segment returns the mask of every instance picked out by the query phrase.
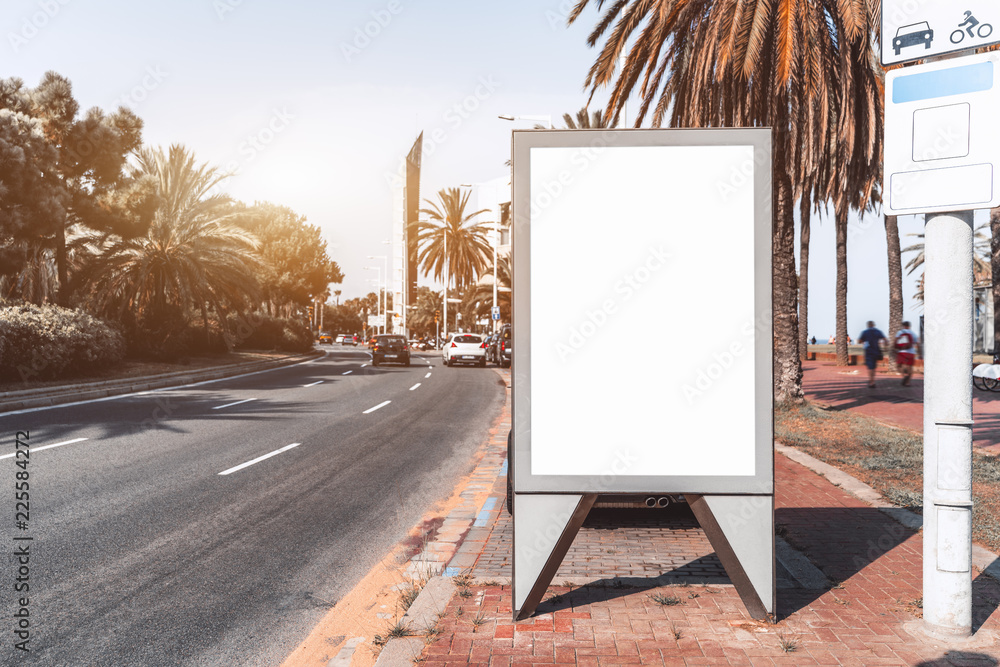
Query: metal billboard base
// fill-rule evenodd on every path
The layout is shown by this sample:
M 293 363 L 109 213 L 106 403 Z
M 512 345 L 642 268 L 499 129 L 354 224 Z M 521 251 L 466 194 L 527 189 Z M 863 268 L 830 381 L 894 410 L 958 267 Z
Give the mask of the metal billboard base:
M 771 620 L 775 611 L 776 583 L 774 534 L 774 495 L 688 495 L 687 500 L 751 617 L 763 621 Z M 514 621 L 530 617 L 535 611 L 596 499 L 597 494 L 518 494 L 514 495 L 515 511 L 513 521 L 512 609 Z

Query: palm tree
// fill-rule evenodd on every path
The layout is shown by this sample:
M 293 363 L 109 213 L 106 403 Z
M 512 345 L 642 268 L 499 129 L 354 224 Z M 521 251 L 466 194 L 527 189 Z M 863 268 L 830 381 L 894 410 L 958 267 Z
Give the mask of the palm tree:
M 489 267 L 489 257 L 492 253 L 487 235 L 494 223 L 490 221 L 474 221 L 475 217 L 489 211 L 484 209 L 470 213 L 465 213 L 470 194 L 454 187 L 439 190 L 437 203 L 425 198 L 429 208 L 420 209 L 419 213 L 427 215 L 429 219 L 411 223 L 411 227 L 415 232 L 418 246 L 417 261 L 423 268 L 425 276 L 433 272 L 434 280 L 443 279 L 445 310 L 447 309 L 448 290 L 451 280 L 460 289 L 471 283 Z
M 505 321 L 510 322 L 512 274 L 509 254 L 497 257 L 497 304 L 500 308 L 501 318 Z M 486 283 L 478 283 L 471 287 L 467 293 L 466 298 L 472 306 L 477 316 L 488 315 L 493 304 L 493 286 L 492 275 L 490 281 Z
M 809 173 L 824 197 L 844 185 L 851 198 L 875 181 L 881 150 L 877 116 L 861 115 L 878 106 L 880 94 L 871 42 L 879 3 L 874 0 L 850 3 L 834 0 L 799 3 L 794 0 L 620 0 L 609 5 L 589 37 L 591 47 L 614 25 L 585 80 L 593 95 L 599 87 L 612 86 L 606 112 L 615 123 L 637 83 L 642 98 L 636 127 L 652 112 L 651 125 L 732 127 L 773 126 L 775 223 L 773 239 L 775 368 L 775 401 L 796 402 L 803 400 L 799 353 L 793 211 L 796 189 L 800 174 Z M 573 23 L 592 0 L 579 0 L 568 20 Z M 862 89 L 868 98 L 858 101 L 848 96 Z M 616 65 L 627 49 L 621 74 Z
M 243 311 L 259 301 L 259 292 L 254 274 L 261 269 L 256 253 L 257 239 L 236 223 L 237 212 L 227 196 L 211 192 L 226 175 L 206 165 L 196 165 L 193 154 L 181 146 L 173 145 L 168 151 L 144 149 L 137 154 L 136 174 L 154 176 L 159 203 L 146 235 L 133 238 L 117 238 L 94 265 L 90 280 L 90 303 L 97 312 L 123 318 L 127 316 L 144 328 L 158 328 L 166 325 L 165 318 L 181 316 L 189 309 L 199 310 L 208 336 L 208 306 L 212 307 L 222 323 L 227 310 Z

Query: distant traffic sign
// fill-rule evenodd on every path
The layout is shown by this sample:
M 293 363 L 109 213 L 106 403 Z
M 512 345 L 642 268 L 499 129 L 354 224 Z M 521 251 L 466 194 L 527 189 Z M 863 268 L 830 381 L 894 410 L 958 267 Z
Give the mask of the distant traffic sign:
M 882 0 L 882 63 L 886 65 L 904 63 L 940 55 L 974 49 L 1000 42 L 1000 30 L 995 30 L 994 26 L 1000 27 L 1000 4 L 993 0 L 965 0 L 959 4 L 953 0 Z
M 893 70 L 886 75 L 884 172 L 886 214 L 897 215 L 992 208 L 1000 205 L 1000 134 L 995 120 L 1000 104 L 1000 54 L 989 53 Z
M 495 320 L 499 320 L 500 318 L 500 310 L 499 306 L 493 306 L 491 309 L 492 319 Z

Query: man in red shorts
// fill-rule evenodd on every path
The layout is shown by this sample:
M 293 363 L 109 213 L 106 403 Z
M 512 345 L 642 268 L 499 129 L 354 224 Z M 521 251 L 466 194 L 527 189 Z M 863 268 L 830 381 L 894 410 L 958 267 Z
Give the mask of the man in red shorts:
M 903 386 L 908 386 L 912 377 L 914 363 L 919 345 L 916 334 L 910 328 L 911 325 L 909 321 L 902 322 L 902 329 L 896 333 L 894 340 L 894 345 L 897 355 L 897 362 L 903 374 L 903 378 L 901 382 Z

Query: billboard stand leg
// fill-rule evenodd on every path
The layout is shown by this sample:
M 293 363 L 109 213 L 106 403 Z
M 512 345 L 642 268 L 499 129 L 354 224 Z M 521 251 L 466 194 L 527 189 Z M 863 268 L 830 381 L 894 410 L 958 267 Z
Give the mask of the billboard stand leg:
M 577 495 L 529 494 L 516 493 L 514 497 L 512 587 L 512 608 L 514 621 L 521 620 L 531 615 L 535 610 L 596 499 L 597 494 Z
M 774 495 L 743 496 L 689 495 L 685 497 L 752 618 L 763 621 L 772 620 L 775 610 L 776 584 L 774 535 Z

